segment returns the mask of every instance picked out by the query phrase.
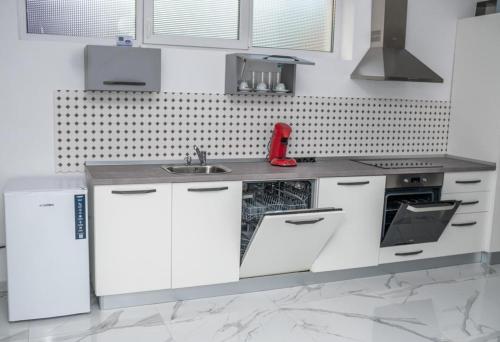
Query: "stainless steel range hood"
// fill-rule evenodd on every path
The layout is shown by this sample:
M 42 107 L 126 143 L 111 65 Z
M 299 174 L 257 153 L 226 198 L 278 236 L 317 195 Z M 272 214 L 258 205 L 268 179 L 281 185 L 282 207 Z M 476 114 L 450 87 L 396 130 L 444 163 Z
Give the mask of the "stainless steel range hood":
M 404 81 L 442 83 L 443 79 L 409 52 L 405 48 L 407 13 L 407 0 L 372 0 L 372 18 L 371 47 L 351 75 L 352 79 Z

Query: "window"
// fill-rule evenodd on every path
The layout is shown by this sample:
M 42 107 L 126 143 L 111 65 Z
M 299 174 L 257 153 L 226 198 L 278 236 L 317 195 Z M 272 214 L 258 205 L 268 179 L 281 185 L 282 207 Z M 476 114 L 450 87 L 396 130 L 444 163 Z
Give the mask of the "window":
M 253 21 L 252 44 L 255 47 L 279 48 L 324 51 L 332 51 L 332 47 L 334 6 L 334 0 L 253 0 Z
M 217 47 L 247 48 L 248 16 L 249 2 L 245 0 L 145 0 L 145 23 L 146 27 L 145 42 L 155 44 L 189 45 Z
M 139 29 L 144 28 L 137 39 L 147 44 L 157 44 L 247 49 L 251 46 L 258 48 L 293 49 L 332 52 L 333 41 L 335 0 L 22 0 L 19 6 L 25 6 L 25 20 L 20 20 L 20 25 L 25 26 L 27 33 L 32 36 L 43 35 L 115 39 L 119 35 L 132 36 L 135 40 L 137 21 Z M 144 8 L 144 17 L 137 18 L 136 7 Z
M 32 34 L 40 34 L 70 36 L 85 37 L 114 38 L 119 35 L 127 35 L 135 38 L 136 24 L 136 4 L 134 0 L 26 0 L 26 19 L 27 33 Z

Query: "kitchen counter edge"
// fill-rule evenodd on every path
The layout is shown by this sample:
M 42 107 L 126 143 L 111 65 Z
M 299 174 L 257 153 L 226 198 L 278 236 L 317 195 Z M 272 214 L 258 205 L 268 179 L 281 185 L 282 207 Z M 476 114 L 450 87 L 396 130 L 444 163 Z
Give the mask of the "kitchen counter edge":
M 86 165 L 85 170 L 88 186 L 109 185 L 140 184 L 169 183 L 210 182 L 225 181 L 251 181 L 284 180 L 316 179 L 327 177 L 351 177 L 374 176 L 385 176 L 393 174 L 406 174 L 448 172 L 495 171 L 496 167 L 495 163 L 474 160 L 455 156 L 442 155 L 440 156 L 421 156 L 415 157 L 423 160 L 443 163 L 443 168 L 421 168 L 383 169 L 356 162 L 356 158 L 337 157 L 322 159 L 314 163 L 301 163 L 297 167 L 287 168 L 272 166 L 265 161 L 233 161 L 229 160 L 216 162 L 212 164 L 222 164 L 230 168 L 232 172 L 224 174 L 201 175 L 185 174 L 171 174 L 160 167 L 166 163 L 106 165 Z M 377 159 L 386 157 L 367 157 L 365 159 Z M 399 158 L 392 156 L 387 158 Z

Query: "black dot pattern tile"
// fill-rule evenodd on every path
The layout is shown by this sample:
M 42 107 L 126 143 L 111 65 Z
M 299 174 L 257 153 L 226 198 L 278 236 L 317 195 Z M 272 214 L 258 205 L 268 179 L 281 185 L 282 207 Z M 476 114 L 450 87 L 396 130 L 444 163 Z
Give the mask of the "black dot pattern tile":
M 289 144 L 289 155 L 300 157 L 314 156 L 405 155 L 445 153 L 447 148 L 450 107 L 450 102 L 400 99 L 315 97 L 272 97 L 253 95 L 235 95 L 183 93 L 99 92 L 75 90 L 57 90 L 55 94 L 55 125 L 56 169 L 61 172 L 82 171 L 85 161 L 181 160 L 187 152 L 192 153 L 195 144 L 208 151 L 208 158 L 264 158 L 267 153 L 267 145 L 272 133 L 274 123 L 280 121 L 290 124 L 294 129 Z

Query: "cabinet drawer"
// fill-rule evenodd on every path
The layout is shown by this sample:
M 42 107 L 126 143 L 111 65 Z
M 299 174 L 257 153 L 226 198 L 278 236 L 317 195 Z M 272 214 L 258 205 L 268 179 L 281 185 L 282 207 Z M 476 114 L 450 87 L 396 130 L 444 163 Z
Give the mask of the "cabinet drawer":
M 485 231 L 488 214 L 487 212 L 480 213 L 458 214 L 454 216 L 442 235 L 438 242 L 440 251 L 440 256 L 479 252 L 483 250 L 483 245 L 485 238 L 486 231 Z
M 380 248 L 379 260 L 379 264 L 423 259 L 429 258 L 433 258 L 439 256 L 439 250 L 437 241 L 430 243 L 426 243 L 400 246 L 388 247 Z
M 441 198 L 443 200 L 457 200 L 462 201 L 462 203 L 455 214 L 483 212 L 489 211 L 490 207 L 490 200 L 491 192 L 467 192 L 465 193 L 453 193 L 443 194 Z
M 443 186 L 442 193 L 451 193 L 474 192 L 491 191 L 493 182 L 493 172 L 459 172 L 457 173 L 445 173 Z

